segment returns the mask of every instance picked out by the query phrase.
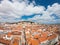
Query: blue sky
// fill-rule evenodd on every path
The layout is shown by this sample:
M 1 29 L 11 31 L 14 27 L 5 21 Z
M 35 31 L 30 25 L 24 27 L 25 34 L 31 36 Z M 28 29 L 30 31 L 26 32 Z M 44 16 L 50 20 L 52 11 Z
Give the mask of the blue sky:
M 45 6 L 46 7 L 49 5 L 51 5 L 55 3 L 60 3 L 60 0 L 35 0 L 36 2 L 36 4 Z
M 0 22 L 13 22 L 26 21 L 31 21 L 43 24 L 60 24 L 60 0 L 0 0 Z

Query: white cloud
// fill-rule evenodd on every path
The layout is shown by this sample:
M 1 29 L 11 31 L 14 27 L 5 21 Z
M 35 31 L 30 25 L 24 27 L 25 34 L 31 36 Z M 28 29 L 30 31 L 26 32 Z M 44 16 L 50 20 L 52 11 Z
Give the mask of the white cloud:
M 25 11 L 26 15 L 35 14 L 39 14 L 43 13 L 43 12 L 45 8 L 42 6 L 35 6 L 35 7 L 32 5 L 28 5 L 30 6 L 26 7 L 26 11 L 25 9 L 26 13 Z
M 36 21 L 36 22 L 47 23 L 49 22 L 54 23 L 58 23 L 56 21 L 60 21 L 60 19 L 56 19 L 55 21 L 55 17 L 54 16 L 50 16 L 54 14 L 60 18 L 60 4 L 56 3 L 55 3 L 51 6 L 49 5 L 46 10 L 44 6 L 34 6 L 35 4 L 34 0 L 32 3 L 28 4 L 30 2 L 27 0 L 11 0 L 14 2 L 11 2 L 7 0 L 3 0 L 0 5 L 0 23 L 2 21 L 3 22 L 7 22 L 5 21 L 10 22 L 20 21 L 21 19 L 20 19 L 20 18 L 25 15 L 28 16 L 32 15 L 33 14 L 42 14 L 42 16 L 38 15 L 36 15 L 32 18 L 28 18 L 27 20 Z M 19 18 L 20 20 L 16 20 L 14 19 Z M 26 20 L 24 19 L 23 19 L 22 20 Z M 60 22 L 59 22 L 59 23 L 60 23 Z
M 59 18 L 60 16 L 60 4 L 56 3 L 55 2 L 52 6 L 48 6 L 47 12 L 48 11 L 49 13 L 56 14 Z
M 13 2 L 11 2 L 7 0 L 4 0 L 1 2 L 1 4 L 0 4 L 0 16 L 1 18 L 5 16 L 6 19 L 6 16 L 9 17 L 7 18 L 8 19 L 8 18 L 12 20 L 12 19 L 15 19 L 15 18 L 20 18 L 25 15 L 38 14 L 38 13 L 42 13 L 44 11 L 45 8 L 43 6 L 34 6 L 34 3 L 28 4 L 28 1 L 26 0 L 25 1 L 22 1 L 22 0 L 13 0 Z M 13 18 L 11 19 L 11 18 Z M 20 1 L 20 2 L 19 2 Z M 21 1 L 22 1 L 22 2 Z M 4 18 L 3 19 L 4 19 Z
M 54 19 L 57 17 L 53 16 L 50 16 L 54 14 L 60 18 L 60 4 L 56 3 L 51 6 L 47 6 L 49 7 L 45 10 L 47 11 L 43 11 L 42 16 L 38 15 L 36 15 L 32 18 L 27 19 L 30 20 L 42 23 L 60 23 L 60 19 Z
M 55 18 L 48 15 L 39 16 L 41 15 L 36 15 L 32 18 L 30 18 L 27 20 L 34 21 L 39 23 L 43 23 L 41 24 L 46 23 L 54 23 L 57 22 L 53 19 Z

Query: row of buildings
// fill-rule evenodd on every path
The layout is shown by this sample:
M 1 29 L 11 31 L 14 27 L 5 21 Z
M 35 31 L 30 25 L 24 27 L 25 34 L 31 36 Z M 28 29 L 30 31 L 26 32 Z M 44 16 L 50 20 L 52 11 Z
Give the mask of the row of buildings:
M 58 45 L 59 43 L 60 38 L 60 34 L 58 33 L 60 29 L 59 27 L 60 25 L 50 25 L 40 24 L 28 21 L 21 21 L 23 22 L 13 23 L 1 23 L 0 26 L 0 42 L 7 45 Z

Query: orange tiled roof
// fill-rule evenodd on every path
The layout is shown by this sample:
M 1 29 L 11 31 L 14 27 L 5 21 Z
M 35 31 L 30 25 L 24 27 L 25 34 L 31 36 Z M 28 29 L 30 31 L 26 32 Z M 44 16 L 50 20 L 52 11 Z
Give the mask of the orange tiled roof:
M 10 32 L 7 34 L 9 38 L 10 37 L 11 37 L 12 34 Z
M 58 35 L 54 34 L 50 36 L 49 35 L 48 40 L 51 40 L 57 37 L 57 36 Z
M 37 35 L 34 35 L 34 38 L 40 38 L 39 34 L 35 34 Z
M 35 45 L 39 45 L 39 41 L 35 39 L 31 38 L 29 42 L 29 44 Z

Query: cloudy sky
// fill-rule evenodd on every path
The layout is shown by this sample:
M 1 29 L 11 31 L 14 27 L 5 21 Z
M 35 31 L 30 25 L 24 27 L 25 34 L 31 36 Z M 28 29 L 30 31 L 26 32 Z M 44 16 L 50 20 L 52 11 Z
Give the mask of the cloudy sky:
M 60 24 L 60 0 L 0 0 L 0 22 L 13 22 L 26 21 L 31 21 L 40 23 L 45 24 Z

